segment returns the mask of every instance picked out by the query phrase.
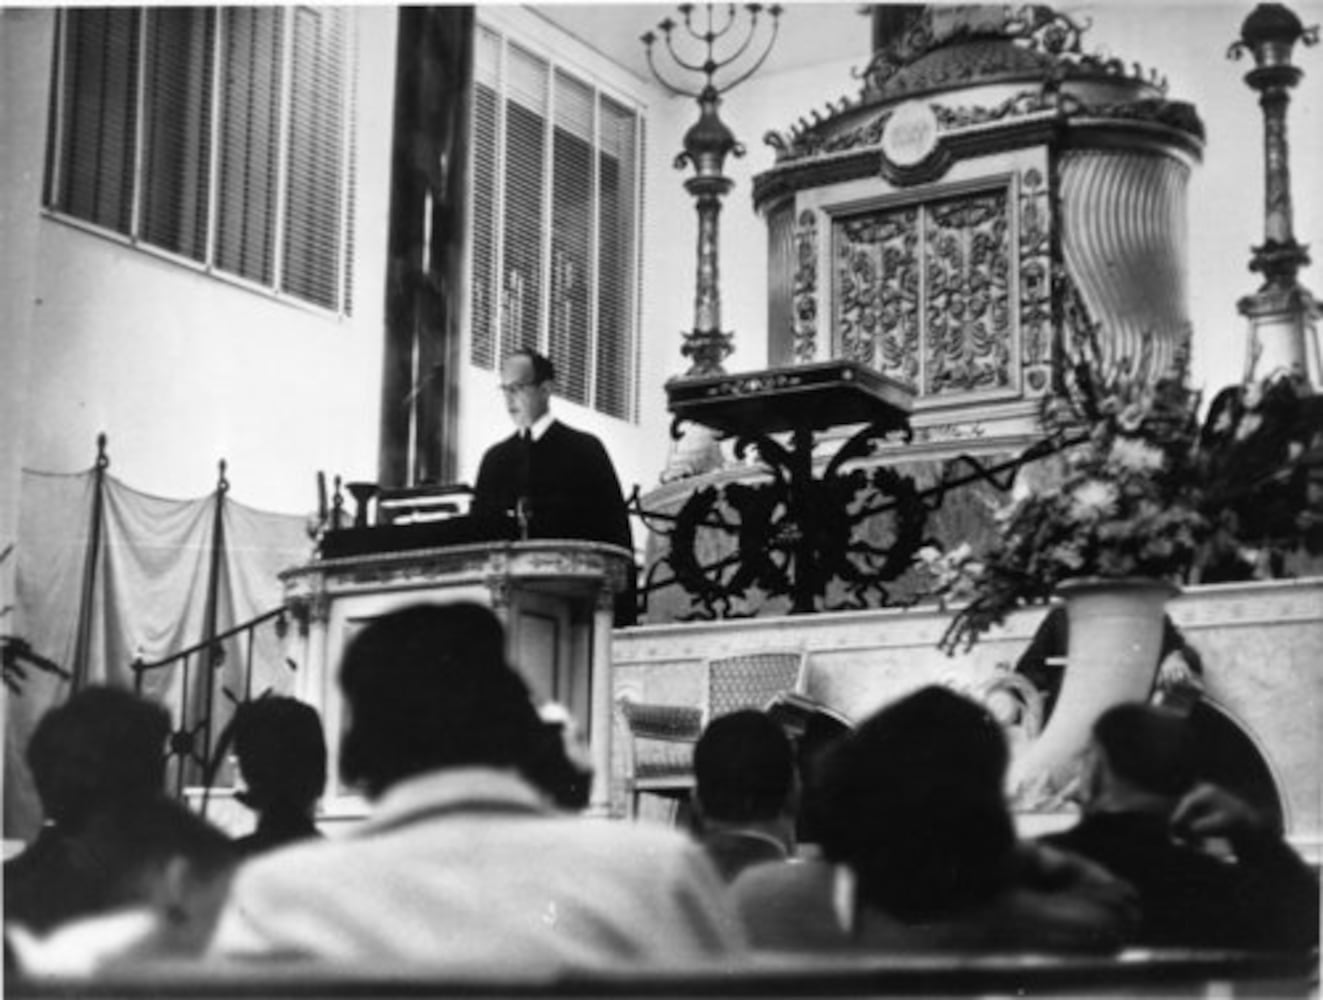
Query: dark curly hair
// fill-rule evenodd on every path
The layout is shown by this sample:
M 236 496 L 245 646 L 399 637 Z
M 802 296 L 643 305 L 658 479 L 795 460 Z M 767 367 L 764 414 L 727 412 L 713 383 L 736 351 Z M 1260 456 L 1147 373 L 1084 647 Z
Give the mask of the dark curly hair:
M 1092 729 L 1092 738 L 1116 776 L 1152 793 L 1176 797 L 1190 790 L 1198 772 L 1194 734 L 1187 717 L 1173 711 L 1142 703 L 1124 703 L 1109 708 L 1099 716 Z
M 503 627 L 491 610 L 471 602 L 414 605 L 385 615 L 369 623 L 347 646 L 339 677 L 352 721 L 342 743 L 340 766 L 345 780 L 360 785 L 373 798 L 400 780 L 435 769 L 467 765 L 523 767 L 540 744 L 544 728 L 534 708 L 525 681 L 506 663 Z
M 241 704 L 236 711 L 233 722 L 234 752 L 247 787 L 245 802 L 260 811 L 283 807 L 304 811 L 311 808 L 324 790 L 327 774 L 327 749 L 320 716 L 312 706 L 289 697 L 269 696 Z
M 718 717 L 710 722 L 699 737 L 693 755 L 695 794 L 705 816 L 714 820 L 740 823 L 777 819 L 790 805 L 790 796 L 795 786 L 796 770 L 793 747 L 783 728 L 763 711 L 742 710 Z
M 1013 870 L 1015 831 L 1002 789 L 1009 756 L 1002 729 L 984 707 L 944 687 L 930 686 L 890 704 L 862 723 L 853 734 L 827 752 L 823 760 L 817 805 L 823 852 L 829 859 L 849 865 L 856 874 L 860 902 L 875 906 L 904 921 L 940 919 L 990 899 L 1008 883 Z
M 163 792 L 166 742 L 172 725 L 167 710 L 120 687 L 89 686 L 77 692 L 42 716 L 29 742 L 25 755 L 47 818 L 70 830 L 79 828 L 90 815 L 113 803 L 140 800 Z

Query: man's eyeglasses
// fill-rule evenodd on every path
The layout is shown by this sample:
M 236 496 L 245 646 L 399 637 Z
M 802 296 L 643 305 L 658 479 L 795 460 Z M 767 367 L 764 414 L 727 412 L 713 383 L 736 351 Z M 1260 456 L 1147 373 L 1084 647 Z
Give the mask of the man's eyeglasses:
M 529 380 L 509 383 L 501 383 L 499 386 L 500 391 L 506 395 L 514 395 L 525 390 L 533 388 L 541 383 Z

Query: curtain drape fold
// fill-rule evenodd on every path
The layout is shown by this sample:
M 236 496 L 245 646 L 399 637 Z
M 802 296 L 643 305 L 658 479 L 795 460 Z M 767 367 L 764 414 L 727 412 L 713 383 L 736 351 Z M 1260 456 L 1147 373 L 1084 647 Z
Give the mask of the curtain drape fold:
M 23 471 L 16 548 L 16 606 L 6 622 L 9 635 L 37 655 L 72 671 L 80 625 L 87 631 L 85 682 L 132 687 L 134 658 L 153 663 L 203 640 L 218 502 L 223 524 L 215 581 L 216 632 L 222 632 L 277 607 L 283 598 L 277 573 L 312 557 L 305 517 L 262 511 L 236 502 L 221 489 L 199 499 L 175 500 L 144 494 L 106 473 L 101 477 L 102 513 L 99 535 L 91 531 L 98 481 L 96 469 L 69 475 Z M 270 689 L 287 693 L 294 681 L 273 628 L 266 626 L 254 632 L 251 679 L 244 676 L 249 659 L 248 640 L 230 639 L 221 644 L 225 655 L 209 679 L 204 657 L 194 657 L 186 700 L 180 667 L 151 672 L 144 679 L 143 694 L 170 709 L 176 730 L 198 727 L 208 680 L 214 685 L 212 737 L 225 726 L 236 698 Z M 43 816 L 24 759 L 25 746 L 40 715 L 68 697 L 72 680 L 31 668 L 15 693 L 6 695 L 4 798 L 4 837 L 31 840 Z M 83 588 L 90 548 L 95 540 L 100 542 L 90 587 Z

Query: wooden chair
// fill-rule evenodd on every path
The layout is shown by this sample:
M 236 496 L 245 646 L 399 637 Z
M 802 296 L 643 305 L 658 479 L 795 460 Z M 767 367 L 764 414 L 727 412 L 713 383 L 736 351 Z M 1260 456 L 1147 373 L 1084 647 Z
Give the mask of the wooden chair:
M 653 794 L 686 801 L 693 786 L 692 753 L 695 744 L 708 721 L 737 710 L 752 708 L 765 711 L 777 698 L 788 693 L 802 694 L 808 658 L 802 649 L 765 651 L 712 658 L 705 663 L 703 693 L 700 706 L 688 706 L 642 703 L 623 696 L 618 702 L 630 735 L 626 741 L 625 770 L 630 816 L 637 816 L 640 795 Z

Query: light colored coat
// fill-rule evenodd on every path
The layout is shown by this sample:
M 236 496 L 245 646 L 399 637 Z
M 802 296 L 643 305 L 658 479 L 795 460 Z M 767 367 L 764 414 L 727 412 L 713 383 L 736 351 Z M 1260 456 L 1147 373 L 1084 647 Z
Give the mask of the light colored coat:
M 467 768 L 439 771 L 400 782 L 383 794 L 371 818 L 346 838 L 296 845 L 250 861 L 238 873 L 211 949 L 214 955 L 230 957 L 287 955 L 319 958 L 333 963 L 385 967 L 406 963 L 433 971 L 503 977 L 540 976 L 566 969 L 703 965 L 744 952 L 743 931 L 723 895 L 723 886 L 701 849 L 671 829 L 571 817 L 549 811 L 532 787 L 508 771 Z

